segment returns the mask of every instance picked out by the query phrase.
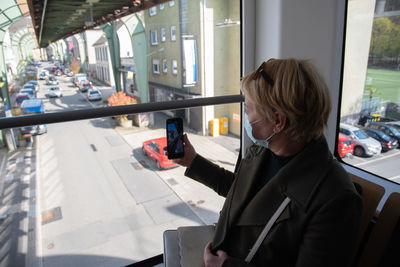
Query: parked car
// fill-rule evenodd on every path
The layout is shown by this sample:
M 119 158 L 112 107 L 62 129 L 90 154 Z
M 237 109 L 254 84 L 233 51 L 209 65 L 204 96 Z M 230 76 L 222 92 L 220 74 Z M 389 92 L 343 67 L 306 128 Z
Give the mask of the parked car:
M 54 75 L 51 75 L 47 77 L 46 80 L 46 84 L 49 85 L 56 85 L 58 84 L 58 80 L 57 79 Z
M 372 122 L 368 124 L 367 127 L 370 128 L 382 131 L 383 132 L 392 138 L 396 139 L 399 143 L 400 141 L 400 131 L 395 127 L 391 125 L 381 122 Z
M 62 92 L 59 86 L 51 86 L 49 89 L 49 91 L 47 95 L 49 97 L 63 97 Z
M 338 153 L 341 158 L 352 155 L 354 151 L 354 146 L 351 141 L 348 137 L 340 133 L 339 132 L 338 143 Z
M 26 134 L 39 135 L 46 133 L 47 133 L 47 126 L 44 124 L 40 124 L 42 125 L 25 126 L 20 129 L 22 134 Z
M 34 89 L 36 92 L 39 91 L 40 87 L 38 81 L 32 80 L 31 80 L 26 84 L 32 84 L 34 88 Z
M 385 124 L 390 125 L 394 127 L 400 131 L 400 121 L 390 121 L 392 122 L 388 122 Z
M 93 88 L 93 84 L 89 81 L 87 80 L 83 82 L 82 81 L 79 87 L 79 90 L 82 92 L 87 92 L 88 90 Z
M 30 94 L 24 93 L 20 93 L 16 96 L 15 101 L 15 105 L 16 107 L 20 107 L 22 103 L 24 100 L 28 100 L 32 98 L 28 95 Z
M 36 97 L 35 94 L 36 94 L 33 88 L 33 86 L 31 87 L 27 86 L 25 87 L 24 85 L 24 88 L 20 90 L 20 93 L 24 93 L 29 94 L 30 98 L 32 99 Z
M 382 147 L 382 151 L 387 151 L 396 148 L 398 145 L 398 141 L 385 134 L 385 133 L 379 130 L 369 128 L 365 128 L 364 130 L 367 134 L 369 136 L 375 139 L 380 142 Z
M 376 140 L 369 136 L 362 130 L 358 127 L 343 123 L 340 123 L 340 127 L 339 132 L 345 135 L 350 139 L 354 146 L 354 155 L 359 156 L 368 156 L 379 155 L 382 149 L 381 144 Z
M 159 137 L 161 138 L 150 139 L 146 141 L 143 142 L 142 149 L 143 153 L 148 156 L 154 161 L 156 162 L 156 165 L 158 169 L 164 169 L 174 167 L 178 165 L 175 163 L 166 156 L 166 150 L 163 149 L 167 146 L 167 142 L 166 137 Z
M 65 68 L 63 72 L 63 74 L 67 75 L 68 77 L 72 77 L 73 76 L 73 72 L 68 68 Z
M 100 100 L 102 100 L 102 95 L 100 91 L 96 89 L 89 89 L 87 95 L 89 101 Z
M 49 74 L 50 73 L 46 70 L 42 71 L 39 75 L 39 79 L 41 80 L 45 80 L 46 78 Z

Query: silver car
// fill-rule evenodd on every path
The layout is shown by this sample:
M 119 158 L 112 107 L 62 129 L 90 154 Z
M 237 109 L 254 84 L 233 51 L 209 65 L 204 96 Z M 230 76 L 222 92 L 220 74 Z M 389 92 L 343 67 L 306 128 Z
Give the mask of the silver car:
M 379 155 L 382 149 L 381 144 L 376 140 L 368 136 L 364 131 L 359 128 L 355 126 L 343 123 L 340 123 L 340 132 L 350 138 L 351 141 L 354 145 L 354 155 L 359 156 L 368 156 Z

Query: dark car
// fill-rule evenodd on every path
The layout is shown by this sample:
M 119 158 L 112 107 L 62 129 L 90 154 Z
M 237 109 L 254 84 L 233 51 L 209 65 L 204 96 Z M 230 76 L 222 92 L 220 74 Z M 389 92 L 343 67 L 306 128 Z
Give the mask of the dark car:
M 392 138 L 396 139 L 399 144 L 400 140 L 400 131 L 395 127 L 391 125 L 380 122 L 371 122 L 366 126 L 369 128 L 379 130 L 383 132 Z
M 398 142 L 396 139 L 392 138 L 383 132 L 382 131 L 368 128 L 365 128 L 364 131 L 369 136 L 375 139 L 380 142 L 382 147 L 382 151 L 387 151 L 395 148 L 398 146 Z
M 80 91 L 83 92 L 87 92 L 88 90 L 93 88 L 93 84 L 89 81 L 85 81 L 81 83 L 80 87 Z

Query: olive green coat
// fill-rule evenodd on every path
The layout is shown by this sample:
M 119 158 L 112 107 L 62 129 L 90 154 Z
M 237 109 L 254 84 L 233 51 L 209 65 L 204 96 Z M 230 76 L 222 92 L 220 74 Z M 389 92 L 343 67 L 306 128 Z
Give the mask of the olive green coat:
M 244 159 L 241 160 L 235 173 L 230 172 L 197 155 L 190 168 L 184 174 L 212 188 L 219 194 L 226 197 L 218 222 L 213 242 L 213 250 L 220 249 L 226 251 L 229 257 L 222 266 L 296 266 L 300 267 L 327 266 L 347 266 L 350 260 L 359 229 L 362 211 L 362 200 L 346 172 L 329 151 L 325 138 L 323 137 L 311 142 L 299 153 L 293 158 L 259 191 L 255 190 L 256 181 L 262 172 L 264 157 L 269 157 L 270 153 L 265 149 L 256 154 L 257 146 L 250 147 Z M 255 255 L 252 261 L 248 264 L 244 260 L 263 228 L 286 196 L 290 198 L 290 202 L 276 222 Z

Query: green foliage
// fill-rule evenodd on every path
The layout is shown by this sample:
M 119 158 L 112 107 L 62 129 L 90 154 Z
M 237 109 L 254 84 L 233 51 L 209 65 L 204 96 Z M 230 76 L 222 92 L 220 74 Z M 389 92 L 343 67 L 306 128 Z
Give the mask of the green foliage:
M 398 57 L 400 54 L 400 25 L 398 22 L 394 22 L 390 19 L 386 17 L 380 17 L 374 19 L 373 27 L 372 31 L 371 44 L 370 54 L 373 58 L 390 57 Z

